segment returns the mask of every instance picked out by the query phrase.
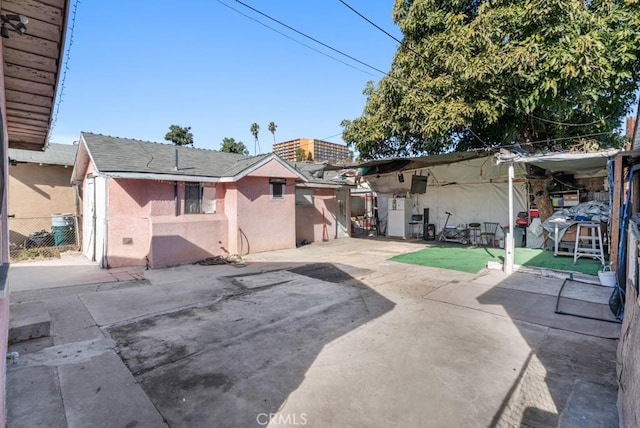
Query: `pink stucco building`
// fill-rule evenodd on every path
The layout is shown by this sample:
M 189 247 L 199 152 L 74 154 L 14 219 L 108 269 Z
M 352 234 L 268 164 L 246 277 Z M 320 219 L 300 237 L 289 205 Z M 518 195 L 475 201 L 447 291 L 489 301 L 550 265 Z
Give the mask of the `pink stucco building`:
M 84 254 L 104 267 L 113 267 L 145 264 L 152 268 L 191 263 L 214 256 L 243 255 L 250 253 L 296 247 L 297 240 L 296 199 L 296 186 L 314 185 L 302 171 L 273 154 L 250 156 L 85 133 L 82 132 L 72 178 L 73 182 L 81 186 L 83 203 L 82 245 Z M 347 215 L 348 189 L 343 212 Z M 313 218 L 323 227 L 327 220 Z M 340 235 L 333 229 L 330 234 L 332 238 Z M 334 215 L 327 210 L 325 216 Z
M 3 19 L 3 36 L 0 40 L 0 54 L 3 66 L 0 70 L 0 207 L 0 413 L 0 428 L 6 425 L 5 393 L 6 385 L 5 370 L 9 321 L 9 305 L 10 291 L 6 288 L 9 271 L 8 182 L 8 148 L 45 151 L 54 113 L 55 99 L 62 61 L 69 6 L 69 0 L 30 0 L 13 2 L 0 2 Z

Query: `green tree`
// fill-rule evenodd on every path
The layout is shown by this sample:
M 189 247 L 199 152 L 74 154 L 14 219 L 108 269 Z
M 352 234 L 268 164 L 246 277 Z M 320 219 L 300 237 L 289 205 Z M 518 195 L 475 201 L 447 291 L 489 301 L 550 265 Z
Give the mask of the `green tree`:
M 175 145 L 182 146 L 188 146 L 194 144 L 193 135 L 190 131 L 192 127 L 182 127 L 178 125 L 170 125 L 170 131 L 166 133 L 164 138 L 168 141 L 172 141 Z
M 258 136 L 260 128 L 258 124 L 254 122 L 255 123 L 252 123 L 250 127 L 250 131 L 252 134 L 254 138 L 254 154 L 258 154 L 259 151 L 261 151 L 259 147 L 259 141 Z M 257 146 L 257 150 L 256 152 L 256 148 Z
M 519 143 L 526 148 L 557 148 L 575 143 L 580 136 L 597 134 L 601 145 L 615 145 L 620 139 L 613 133 L 634 101 L 640 74 L 640 2 L 629 0 L 540 0 L 504 1 L 458 0 L 454 1 L 396 0 L 392 18 L 405 35 L 394 57 L 390 72 L 375 85 L 369 81 L 363 92 L 367 99 L 363 114 L 355 120 L 343 120 L 343 140 L 357 149 L 362 159 L 437 153 L 481 147 Z
M 309 161 L 313 161 L 313 155 L 311 151 L 310 150 L 307 154 L 306 160 Z
M 276 143 L 275 138 L 275 134 L 277 127 L 278 126 L 274 123 L 276 122 L 271 121 L 268 126 L 268 130 L 272 133 L 273 137 L 273 141 L 274 145 Z
M 236 142 L 234 138 L 225 137 L 222 142 L 220 151 L 224 152 L 241 154 L 246 155 L 250 154 L 244 143 L 240 141 Z
M 296 162 L 302 162 L 305 158 L 305 150 L 299 147 L 296 151 L 295 158 L 296 158 Z

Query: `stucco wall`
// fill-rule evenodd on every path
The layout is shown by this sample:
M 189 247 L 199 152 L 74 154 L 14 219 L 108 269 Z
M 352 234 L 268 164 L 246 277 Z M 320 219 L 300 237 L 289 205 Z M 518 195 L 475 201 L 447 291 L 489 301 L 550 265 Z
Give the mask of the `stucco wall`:
M 8 207 L 9 215 L 13 216 L 9 222 L 11 244 L 22 245 L 30 233 L 42 230 L 52 231 L 51 215 L 55 213 L 63 213 L 76 214 L 75 197 L 75 191 L 70 183 L 72 169 L 59 165 L 40 165 L 32 163 L 22 163 L 9 167 L 9 195 Z
M 292 178 L 287 179 L 285 187 L 285 198 L 281 200 L 274 200 L 270 198 L 270 189 L 269 178 L 263 177 L 245 177 L 236 184 L 235 188 L 228 187 L 227 194 L 234 193 L 232 197 L 226 199 L 227 215 L 230 219 L 235 216 L 237 220 L 237 228 L 233 228 L 233 221 L 230 220 L 229 240 L 230 244 L 235 243 L 231 251 L 240 254 L 244 254 L 289 248 L 295 248 L 295 184 Z M 235 209 L 229 202 L 235 199 Z
M 227 240 L 228 221 L 223 214 L 196 214 L 179 216 L 152 217 L 150 230 L 151 234 L 150 264 L 152 268 L 158 268 L 195 262 L 214 256 L 226 254 L 223 248 Z
M 184 183 L 178 183 L 178 213 L 176 217 L 175 183 L 168 181 L 109 179 L 108 262 L 110 267 L 145 265 L 148 259 L 150 267 L 157 268 L 194 262 L 209 257 L 225 254 L 223 248 L 227 243 L 228 222 L 225 215 L 219 212 L 215 214 L 184 214 Z M 224 205 L 219 203 L 218 209 Z
M 618 406 L 621 427 L 630 428 L 640 427 L 640 407 L 639 403 L 640 397 L 640 300 L 633 285 L 637 278 L 635 269 L 638 252 L 637 226 L 631 221 L 629 229 L 628 261 L 627 266 L 629 274 L 627 278 L 624 317 L 617 354 L 619 387 Z
M 9 214 L 18 217 L 30 217 L 49 216 L 53 213 L 75 213 L 75 201 L 74 190 L 70 183 L 72 169 L 57 165 L 42 165 L 27 163 L 22 163 L 17 165 L 9 167 Z
M 336 234 L 335 231 L 336 227 L 334 214 L 336 209 L 336 202 L 333 189 L 313 189 L 313 205 L 296 205 L 296 241 L 299 243 L 305 240 L 311 242 L 323 240 L 323 208 L 324 210 L 324 225 L 326 225 L 326 237 L 330 240 L 335 239 Z

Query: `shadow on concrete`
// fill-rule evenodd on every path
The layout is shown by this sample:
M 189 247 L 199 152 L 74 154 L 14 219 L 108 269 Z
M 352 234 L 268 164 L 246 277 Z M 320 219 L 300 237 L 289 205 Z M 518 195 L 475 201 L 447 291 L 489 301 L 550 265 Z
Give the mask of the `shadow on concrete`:
M 513 274 L 477 297 L 480 307 L 484 305 L 497 305 L 503 308 L 531 349 L 529 355 L 521 367 L 518 375 L 495 415 L 490 426 L 528 427 L 568 426 L 600 427 L 605 426 L 619 426 L 616 405 L 617 391 L 615 357 L 620 325 L 602 321 L 554 313 L 556 296 L 550 293 L 538 293 L 533 289 L 526 291 L 510 288 L 510 283 L 518 280 L 518 274 Z M 569 304 L 578 312 L 588 313 L 594 306 L 587 295 L 583 301 L 577 290 Z M 532 329 L 533 324 L 548 328 Z
M 277 412 L 305 378 L 305 374 L 326 345 L 392 310 L 395 304 L 355 279 L 353 275 L 364 272 L 348 272 L 333 264 L 290 265 L 286 269 L 255 273 L 241 271 L 223 278 L 231 291 L 218 299 L 203 306 L 185 308 L 168 314 L 146 317 L 107 328 L 108 332 L 118 345 L 122 359 L 170 426 L 205 426 L 237 427 L 264 426 L 265 416 Z M 288 415 L 299 422 L 304 415 Z

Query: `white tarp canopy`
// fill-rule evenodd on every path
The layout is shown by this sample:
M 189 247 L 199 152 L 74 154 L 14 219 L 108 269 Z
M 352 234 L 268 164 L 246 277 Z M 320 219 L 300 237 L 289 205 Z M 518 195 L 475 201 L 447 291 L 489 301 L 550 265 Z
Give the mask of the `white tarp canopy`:
M 449 225 L 490 222 L 497 222 L 503 225 L 508 225 L 508 166 L 496 164 L 495 156 L 484 156 L 484 157 L 410 170 L 402 170 L 381 174 L 371 174 L 363 177 L 378 194 L 380 220 L 385 222 L 387 214 L 387 199 L 395 195 L 407 194 L 411 199 L 413 213 L 422 215 L 425 208 L 429 208 L 429 223 L 435 224 L 437 232 L 444 226 L 447 211 L 452 213 Z M 528 190 L 525 178 L 526 172 L 525 164 L 516 165 L 516 177 L 519 177 L 514 184 L 514 209 L 518 212 L 527 210 Z M 410 193 L 413 175 L 427 176 L 427 191 L 421 194 Z
M 590 175 L 602 174 L 602 170 L 606 170 L 608 159 L 616 155 L 621 150 L 615 149 L 589 153 L 555 153 L 532 155 L 527 155 L 515 153 L 501 154 L 496 155 L 496 159 L 499 164 L 512 162 L 517 163 L 528 163 L 540 167 L 553 173 L 562 171 L 572 173 L 576 173 Z

